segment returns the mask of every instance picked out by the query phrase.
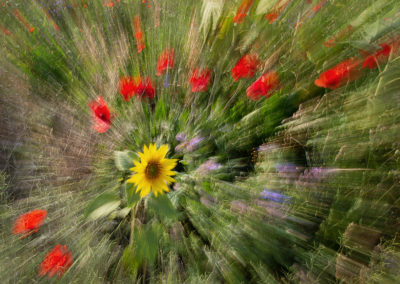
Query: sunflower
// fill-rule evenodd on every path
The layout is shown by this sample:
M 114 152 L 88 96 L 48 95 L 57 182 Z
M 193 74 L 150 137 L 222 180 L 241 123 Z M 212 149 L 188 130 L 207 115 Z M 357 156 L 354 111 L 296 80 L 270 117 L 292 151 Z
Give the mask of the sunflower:
M 140 191 L 140 197 L 144 197 L 149 194 L 151 189 L 156 197 L 164 192 L 168 192 L 169 190 L 168 185 L 176 180 L 171 177 L 177 173 L 171 170 L 177 165 L 177 159 L 166 159 L 165 156 L 168 150 L 168 145 L 162 145 L 158 150 L 155 144 L 150 144 L 148 148 L 145 144 L 143 149 L 143 153 L 139 152 L 140 162 L 134 161 L 135 167 L 129 169 L 134 172 L 133 176 L 126 182 L 133 183 L 137 186 L 136 192 Z

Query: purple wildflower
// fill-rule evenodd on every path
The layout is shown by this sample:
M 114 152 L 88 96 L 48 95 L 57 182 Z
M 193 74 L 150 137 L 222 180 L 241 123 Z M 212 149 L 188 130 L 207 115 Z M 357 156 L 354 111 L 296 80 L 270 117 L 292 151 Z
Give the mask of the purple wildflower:
M 212 171 L 219 169 L 221 166 L 221 164 L 217 163 L 216 162 L 212 160 L 208 160 L 200 165 L 196 172 L 202 175 L 205 175 Z
M 204 140 L 204 138 L 199 136 L 196 136 L 189 141 L 189 146 L 188 144 L 187 149 L 188 151 L 192 151 L 196 149 L 197 145 L 203 140 Z
M 169 86 L 169 74 L 166 74 L 163 86 L 166 88 L 170 87 Z
M 181 132 L 176 135 L 176 140 L 180 142 L 181 142 L 185 141 L 187 137 L 185 133 L 183 132 Z
M 297 168 L 295 164 L 291 163 L 283 164 L 277 163 L 275 166 L 276 170 L 279 172 L 296 172 L 297 170 Z
M 188 142 L 184 142 L 179 144 L 175 147 L 175 151 L 178 152 L 182 152 L 186 147 L 187 149 Z
M 272 191 L 270 191 L 266 189 L 264 189 L 260 194 L 260 196 L 264 199 L 266 199 L 280 203 L 283 203 L 288 201 L 291 197 L 279 194 L 279 193 Z

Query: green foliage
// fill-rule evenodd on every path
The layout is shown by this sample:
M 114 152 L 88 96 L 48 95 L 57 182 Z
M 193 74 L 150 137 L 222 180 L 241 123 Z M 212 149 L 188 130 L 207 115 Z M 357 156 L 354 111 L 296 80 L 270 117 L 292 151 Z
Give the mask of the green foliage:
M 115 151 L 114 153 L 114 157 L 115 165 L 119 171 L 127 171 L 134 166 L 133 162 L 134 156 L 133 152 L 127 151 Z
M 125 190 L 127 206 L 130 207 L 131 207 L 138 203 L 140 199 L 140 196 L 138 192 L 136 192 L 136 189 L 134 185 L 133 184 L 125 183 L 123 186 Z
M 85 216 L 89 218 L 94 220 L 97 219 L 107 216 L 112 212 L 118 208 L 120 204 L 119 196 L 113 192 L 107 192 L 102 194 L 97 197 L 90 203 L 85 212 Z
M 170 220 L 174 220 L 178 217 L 178 213 L 171 202 L 169 196 L 166 194 L 164 194 L 157 197 L 157 198 L 152 196 L 148 199 L 147 206 L 150 210 L 155 210 L 153 211 L 157 214 L 155 215 L 158 216 L 163 219 Z

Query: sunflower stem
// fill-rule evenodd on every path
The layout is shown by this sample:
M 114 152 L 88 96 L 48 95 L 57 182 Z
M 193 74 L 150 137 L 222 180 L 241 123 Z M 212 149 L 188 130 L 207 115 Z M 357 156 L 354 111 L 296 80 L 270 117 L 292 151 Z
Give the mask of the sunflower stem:
M 131 212 L 131 224 L 130 240 L 129 242 L 131 246 L 133 244 L 134 232 L 135 223 L 136 215 L 136 210 L 139 203 L 139 202 L 137 203 L 132 207 Z

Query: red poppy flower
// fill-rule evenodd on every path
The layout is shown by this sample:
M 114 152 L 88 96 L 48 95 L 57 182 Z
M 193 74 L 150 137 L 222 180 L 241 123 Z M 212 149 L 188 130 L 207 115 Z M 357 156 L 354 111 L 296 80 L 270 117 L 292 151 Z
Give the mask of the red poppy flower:
M 96 101 L 90 101 L 89 106 L 92 111 L 94 123 L 93 129 L 97 131 L 97 132 L 102 133 L 106 132 L 110 127 L 111 125 L 111 117 L 109 109 L 106 103 L 102 97 L 103 96 L 99 96 Z
M 342 62 L 330 69 L 322 73 L 316 81 L 315 79 L 315 85 L 325 88 L 336 89 L 343 85 L 347 84 L 347 83 L 356 79 L 360 76 L 360 60 L 355 58 L 351 58 Z
M 135 16 L 134 19 L 134 23 L 135 35 L 137 46 L 137 52 L 139 53 L 145 48 L 144 39 L 144 34 L 140 26 L 140 18 L 139 16 Z
M 274 23 L 277 19 L 279 15 L 278 13 L 272 12 L 273 13 L 269 13 L 265 15 L 265 20 L 266 18 L 269 22 L 269 24 L 270 24 Z
M 390 55 L 391 49 L 392 49 L 390 45 L 386 44 L 380 44 L 381 48 L 381 49 L 377 51 L 373 54 L 366 57 L 362 65 L 362 68 L 366 68 L 373 69 L 377 67 L 379 61 L 379 63 L 383 61 Z
M 313 11 L 316 12 L 317 12 L 321 9 L 324 4 L 325 4 L 326 0 L 324 0 L 322 1 L 313 7 Z
M 273 71 L 268 71 L 254 82 L 252 85 L 247 88 L 246 92 L 248 97 L 253 100 L 257 100 L 261 98 L 263 96 L 267 97 L 267 98 L 271 96 L 273 91 L 278 88 L 279 84 L 279 78 L 277 72 Z
M 134 80 L 132 77 L 122 77 L 120 80 L 119 86 L 119 90 L 125 101 L 128 102 L 133 95 L 135 94 L 137 88 Z
M 148 77 L 144 79 L 143 79 L 139 77 L 139 78 L 136 79 L 136 94 L 141 97 L 146 97 L 150 99 L 153 99 L 155 95 L 155 90 L 153 86 L 153 84 L 150 78 Z
M 48 278 L 52 277 L 55 273 L 60 278 L 69 268 L 73 264 L 73 259 L 72 255 L 70 251 L 68 251 L 67 246 L 57 245 L 54 249 L 47 254 L 42 262 L 39 267 L 40 271 L 39 272 L 39 276 L 47 275 Z
M 241 78 L 252 78 L 257 70 L 258 63 L 259 65 L 258 56 L 255 54 L 246 54 L 239 60 L 233 68 L 232 70 L 232 74 L 234 81 L 236 81 Z
M 253 5 L 254 0 L 243 0 L 237 11 L 237 12 L 233 20 L 233 22 L 237 23 L 241 23 L 246 16 L 251 7 L 252 3 Z
M 24 238 L 30 234 L 38 231 L 38 229 L 42 224 L 47 215 L 47 211 L 43 210 L 37 209 L 22 215 L 15 221 L 14 225 L 13 230 L 12 229 L 13 234 L 25 234 L 20 238 Z
M 200 71 L 198 67 L 193 71 L 190 81 L 191 86 L 192 84 L 192 92 L 203 92 L 207 91 L 210 82 L 211 76 L 211 71 L 206 68 Z
M 160 55 L 158 59 L 157 70 L 157 74 L 155 75 L 160 76 L 166 70 L 174 67 L 175 54 L 173 49 L 165 49 Z
M 238 23 L 244 22 L 243 21 L 243 20 L 246 16 L 248 14 L 242 13 L 237 13 L 234 18 L 233 21 L 233 22 Z
M 279 0 L 281 1 L 276 1 L 275 5 L 272 7 L 271 12 L 265 15 L 265 19 L 269 20 L 269 24 L 271 24 L 275 22 L 281 13 L 286 7 L 290 2 L 290 0 L 286 0 L 286 2 L 283 1 L 285 0 Z

